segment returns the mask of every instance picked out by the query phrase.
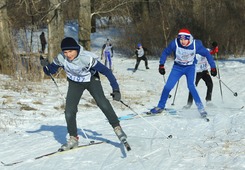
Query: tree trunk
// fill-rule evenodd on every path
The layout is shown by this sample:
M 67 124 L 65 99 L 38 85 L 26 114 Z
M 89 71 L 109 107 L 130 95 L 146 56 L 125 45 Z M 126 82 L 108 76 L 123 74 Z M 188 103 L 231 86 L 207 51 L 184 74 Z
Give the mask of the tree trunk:
M 6 3 L 7 5 L 7 0 L 2 0 L 0 3 L 0 49 L 1 53 L 0 58 L 0 72 L 4 74 L 10 74 L 15 70 L 12 70 L 13 64 L 12 66 L 13 57 L 13 53 L 11 49 L 12 45 L 10 33 L 10 28 L 7 14 L 7 10 Z
M 196 26 L 204 30 L 208 29 L 207 28 L 207 11 L 208 13 L 206 6 L 207 0 L 204 1 L 200 0 L 196 0 L 194 1 L 193 2 L 193 17 L 194 17 L 197 24 Z
M 91 19 L 91 33 L 95 33 L 96 31 L 96 15 L 93 15 Z M 91 12 L 93 13 L 95 9 L 94 10 L 95 0 L 91 0 Z
M 141 2 L 142 7 L 141 5 L 142 8 L 141 13 L 142 13 L 142 17 L 143 21 L 147 22 L 148 20 L 149 22 L 149 0 L 145 0 L 147 1 Z
M 64 37 L 64 23 L 63 14 L 61 10 L 61 5 L 57 6 L 56 7 L 53 11 L 52 10 L 49 14 L 47 22 L 48 22 L 48 53 L 49 61 L 52 61 L 53 56 L 54 57 L 61 51 L 60 46 L 61 41 Z M 51 4 L 58 4 L 59 2 L 59 0 L 50 0 L 51 2 Z
M 90 46 L 91 44 L 90 40 L 91 30 L 91 5 L 90 0 L 80 0 L 79 3 L 80 3 L 78 24 L 79 24 L 79 41 L 86 50 L 90 50 Z

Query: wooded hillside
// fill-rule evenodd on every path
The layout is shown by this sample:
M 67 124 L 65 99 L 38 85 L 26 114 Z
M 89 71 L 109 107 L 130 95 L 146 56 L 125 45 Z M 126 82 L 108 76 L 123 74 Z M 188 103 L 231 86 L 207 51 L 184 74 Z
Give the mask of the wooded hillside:
M 65 21 L 74 20 L 78 21 L 79 27 L 79 41 L 86 49 L 90 50 L 90 34 L 98 29 L 95 20 L 99 21 L 102 18 L 108 18 L 112 19 L 109 26 L 116 27 L 123 30 L 121 35 L 115 44 L 120 52 L 130 53 L 138 42 L 140 42 L 149 49 L 149 53 L 153 56 L 158 56 L 161 51 L 176 35 L 179 29 L 183 27 L 189 28 L 195 39 L 201 39 L 206 47 L 210 47 L 213 41 L 218 42 L 220 52 L 219 56 L 226 57 L 233 54 L 237 57 L 244 55 L 245 37 L 245 4 L 244 0 L 238 0 L 234 1 L 226 0 L 129 0 L 18 0 L 14 1 L 10 0 L 2 0 L 0 3 L 0 50 L 3 52 L 0 57 L 0 69 L 3 73 L 3 68 L 12 65 L 5 59 L 18 57 L 18 54 L 14 54 L 14 32 L 21 29 L 23 30 L 30 29 L 33 31 L 43 28 L 48 28 L 48 42 L 49 46 L 48 53 L 51 56 L 59 51 L 59 44 L 64 35 L 63 29 Z M 27 53 L 32 51 L 30 44 Z M 27 41 L 32 43 L 32 40 Z

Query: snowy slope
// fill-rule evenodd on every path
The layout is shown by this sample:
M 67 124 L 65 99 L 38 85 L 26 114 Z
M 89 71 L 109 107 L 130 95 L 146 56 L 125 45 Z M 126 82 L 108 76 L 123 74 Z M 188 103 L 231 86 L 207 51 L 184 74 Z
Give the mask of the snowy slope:
M 245 110 L 239 108 L 244 105 L 245 98 L 244 75 L 245 70 L 244 66 L 245 59 L 233 59 L 218 62 L 222 80 L 232 91 L 222 84 L 223 96 L 223 102 L 221 97 L 218 78 L 214 78 L 213 104 L 216 108 L 206 108 L 210 118 L 210 122 L 206 122 L 201 119 L 194 104 L 190 110 L 178 112 L 178 115 L 165 115 L 121 121 L 121 124 L 128 136 L 128 140 L 133 150 L 128 153 L 118 140 L 102 112 L 96 107 L 89 93 L 85 92 L 80 102 L 77 120 L 79 131 L 80 143 L 87 143 L 91 141 L 109 141 L 109 143 L 91 146 L 36 160 L 31 159 L 43 154 L 55 151 L 66 141 L 66 125 L 63 110 L 64 98 L 67 88 L 67 83 L 65 79 L 56 79 L 59 87 L 59 91 L 51 79 L 36 83 L 29 83 L 24 85 L 4 75 L 0 75 L 0 102 L 1 106 L 0 115 L 0 161 L 7 163 L 25 160 L 21 163 L 10 167 L 0 165 L 0 169 L 31 170 L 45 169 L 50 170 L 56 169 L 63 170 L 71 169 L 108 170 L 139 170 L 143 169 L 150 170 L 157 170 L 161 169 L 178 170 L 230 169 L 239 170 L 245 169 Z M 122 101 L 129 105 L 135 112 L 141 113 L 157 105 L 164 84 L 163 77 L 158 72 L 158 60 L 149 60 L 149 70 L 145 70 L 143 61 L 139 66 L 139 70 L 133 74 L 132 69 L 135 63 L 135 58 L 128 59 L 122 54 L 115 53 L 113 60 L 114 67 L 113 71 L 120 85 L 122 96 Z M 172 97 L 168 100 L 167 107 L 181 110 L 187 101 L 188 93 L 185 77 L 181 77 L 174 105 L 172 106 L 175 89 L 171 91 Z M 113 105 L 118 116 L 126 115 L 134 112 L 119 102 L 112 101 L 110 94 L 111 90 L 109 83 L 105 77 L 101 77 L 105 93 Z M 198 91 L 204 101 L 206 88 L 202 81 L 198 84 Z M 173 62 L 169 59 L 166 64 L 166 80 L 171 69 Z M 100 43 L 96 46 L 101 47 L 104 40 L 98 36 L 93 36 L 93 42 Z M 92 48 L 95 53 L 100 54 L 100 48 Z M 173 139 L 166 139 L 169 134 L 173 135 Z M 239 93 L 237 97 L 233 96 L 233 92 Z M 89 139 L 85 138 L 84 131 Z

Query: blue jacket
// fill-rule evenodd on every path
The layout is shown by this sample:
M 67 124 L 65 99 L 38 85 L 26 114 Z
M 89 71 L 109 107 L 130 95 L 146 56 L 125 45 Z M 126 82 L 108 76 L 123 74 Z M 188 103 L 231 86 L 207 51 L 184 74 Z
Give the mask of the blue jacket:
M 193 50 L 194 48 L 195 47 L 195 53 L 205 57 L 207 58 L 209 65 L 210 63 L 211 68 L 216 68 L 215 63 L 212 56 L 206 48 L 205 48 L 200 40 L 194 40 L 186 47 L 182 46 L 180 43 L 179 39 L 175 38 L 177 39 L 172 40 L 168 46 L 164 49 L 161 55 L 159 64 L 164 64 L 168 56 L 172 54 L 174 51 L 174 60 L 176 57 L 176 53 L 175 53 L 177 48 L 176 43 L 177 42 L 178 47 L 185 49 L 188 49 Z M 197 62 L 196 57 L 195 57 L 192 65 L 196 64 Z M 194 45 L 195 42 L 195 46 Z

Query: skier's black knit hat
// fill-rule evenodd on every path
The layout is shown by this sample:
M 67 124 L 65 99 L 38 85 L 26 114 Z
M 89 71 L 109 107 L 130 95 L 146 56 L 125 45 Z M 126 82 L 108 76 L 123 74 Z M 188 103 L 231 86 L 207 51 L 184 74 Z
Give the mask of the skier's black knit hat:
M 71 37 L 67 37 L 63 39 L 61 43 L 61 47 L 62 51 L 67 50 L 79 50 L 80 48 L 80 47 L 76 41 Z

